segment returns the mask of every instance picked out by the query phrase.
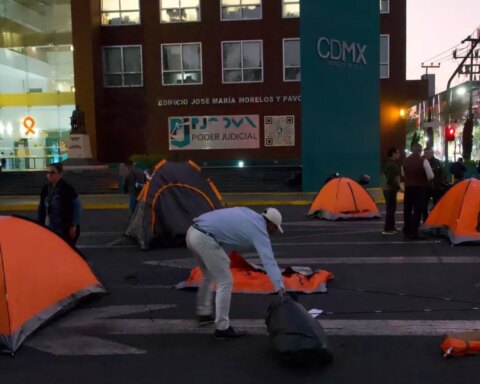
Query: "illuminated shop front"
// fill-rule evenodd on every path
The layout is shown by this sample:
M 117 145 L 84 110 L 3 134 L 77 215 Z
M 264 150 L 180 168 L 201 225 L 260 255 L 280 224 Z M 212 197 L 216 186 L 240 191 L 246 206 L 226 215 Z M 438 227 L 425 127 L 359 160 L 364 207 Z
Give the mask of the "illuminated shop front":
M 480 82 L 476 81 L 470 82 L 466 82 L 452 87 L 449 93 L 444 91 L 410 108 L 409 115 L 407 121 L 408 128 L 407 137 L 407 149 L 414 135 L 418 135 L 418 140 L 423 147 L 431 146 L 437 158 L 445 160 L 445 140 L 447 140 L 448 158 L 451 161 L 461 157 L 466 157 L 464 147 L 464 129 L 469 116 L 471 113 L 472 119 L 470 160 L 476 161 L 480 159 L 480 115 L 479 111 L 480 97 Z
M 72 35 L 71 30 L 71 15 L 70 2 L 19 0 L 0 0 L 0 99 L 0 158 L 6 158 L 6 170 L 26 170 L 43 169 L 49 163 L 65 160 L 67 156 L 67 141 L 70 130 L 70 116 L 75 108 Z

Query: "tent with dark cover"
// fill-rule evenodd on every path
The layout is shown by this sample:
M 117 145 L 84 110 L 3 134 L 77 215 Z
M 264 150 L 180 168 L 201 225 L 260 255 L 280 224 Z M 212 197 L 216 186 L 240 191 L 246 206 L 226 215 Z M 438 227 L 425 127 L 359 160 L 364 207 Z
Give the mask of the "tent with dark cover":
M 186 233 L 194 218 L 204 213 L 223 207 L 221 202 L 222 196 L 212 181 L 203 175 L 199 166 L 192 161 L 184 162 L 170 162 L 163 160 L 156 165 L 151 178 L 145 185 L 139 195 L 136 209 L 130 220 L 125 234 L 137 240 L 142 250 L 146 250 L 154 246 L 171 247 L 184 245 Z

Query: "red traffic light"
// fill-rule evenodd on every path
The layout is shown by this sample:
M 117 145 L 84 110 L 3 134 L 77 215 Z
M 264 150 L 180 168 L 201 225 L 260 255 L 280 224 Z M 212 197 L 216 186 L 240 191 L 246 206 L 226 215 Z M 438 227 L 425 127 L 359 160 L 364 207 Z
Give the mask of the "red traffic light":
M 445 126 L 445 130 L 446 140 L 449 141 L 453 141 L 455 140 L 456 126 L 452 124 Z

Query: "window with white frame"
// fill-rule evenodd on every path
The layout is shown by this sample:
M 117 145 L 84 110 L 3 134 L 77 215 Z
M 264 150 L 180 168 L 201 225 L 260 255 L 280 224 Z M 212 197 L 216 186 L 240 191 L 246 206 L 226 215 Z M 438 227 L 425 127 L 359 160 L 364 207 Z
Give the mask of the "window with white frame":
M 283 74 L 284 81 L 301 81 L 300 52 L 300 39 L 296 38 L 294 39 L 283 39 Z
M 262 41 L 232 41 L 228 42 L 222 42 L 222 57 L 223 83 L 238 83 L 263 82 L 263 50 Z
M 300 1 L 298 0 L 282 0 L 283 5 L 282 6 L 282 12 L 283 18 L 296 18 L 300 17 Z
M 200 21 L 200 0 L 160 0 L 160 19 L 161 23 L 189 22 L 195 22 Z
M 162 85 L 169 85 L 202 84 L 202 66 L 201 43 L 181 43 L 177 44 L 161 44 L 162 58 Z
M 262 0 L 221 0 L 221 20 L 237 20 L 258 19 L 262 19 Z
M 104 87 L 139 87 L 143 86 L 142 55 L 142 47 L 138 45 L 134 45 L 130 46 L 103 46 L 103 67 Z
M 127 25 L 140 24 L 140 9 L 139 0 L 101 0 L 101 22 L 103 26 Z
M 390 0 L 380 0 L 380 13 L 389 13 L 390 11 L 389 7 L 390 3 Z
M 389 35 L 380 35 L 380 78 L 390 78 L 389 69 Z

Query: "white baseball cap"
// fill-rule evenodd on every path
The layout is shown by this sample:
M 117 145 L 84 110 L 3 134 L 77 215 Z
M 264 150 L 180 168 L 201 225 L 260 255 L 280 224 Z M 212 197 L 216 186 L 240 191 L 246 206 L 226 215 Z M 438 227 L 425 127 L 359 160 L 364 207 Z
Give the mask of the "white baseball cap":
M 272 208 L 270 207 L 265 210 L 262 214 L 266 219 L 276 225 L 280 233 L 283 233 L 283 230 L 281 226 L 282 219 L 282 215 L 281 214 L 276 208 Z

